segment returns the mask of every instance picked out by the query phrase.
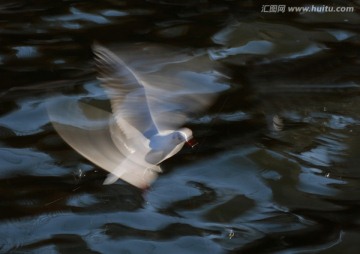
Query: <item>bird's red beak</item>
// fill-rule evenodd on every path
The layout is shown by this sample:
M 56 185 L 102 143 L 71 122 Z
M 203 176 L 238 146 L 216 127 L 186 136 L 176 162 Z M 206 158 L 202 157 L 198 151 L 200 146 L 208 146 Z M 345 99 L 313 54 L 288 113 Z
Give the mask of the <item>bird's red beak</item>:
M 188 145 L 192 148 L 194 148 L 197 144 L 198 146 L 198 142 L 193 138 L 192 138 L 186 141 L 187 146 Z

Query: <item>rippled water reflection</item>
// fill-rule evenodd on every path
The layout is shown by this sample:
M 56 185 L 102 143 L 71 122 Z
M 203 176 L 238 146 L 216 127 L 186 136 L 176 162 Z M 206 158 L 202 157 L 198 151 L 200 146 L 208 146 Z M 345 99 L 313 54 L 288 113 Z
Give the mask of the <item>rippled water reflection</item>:
M 11 0 L 0 3 L 0 73 L 1 77 L 0 104 L 0 253 L 276 253 L 358 253 L 360 184 L 359 107 L 360 78 L 359 73 L 359 1 L 333 1 L 325 3 L 356 7 L 353 13 L 261 13 L 263 1 L 174 1 L 166 0 L 136 1 L 40 1 L 32 2 Z M 63 142 L 50 125 L 44 104 L 45 100 L 59 94 L 91 98 L 106 106 L 106 99 L 96 79 L 91 48 L 93 41 L 115 45 L 134 43 L 159 43 L 189 50 L 207 50 L 210 61 L 216 61 L 228 77 L 230 87 L 209 110 L 195 118 L 189 124 L 201 145 L 195 150 L 185 149 L 163 164 L 164 174 L 144 193 L 122 182 L 107 186 L 101 185 L 106 173 L 80 156 Z M 321 1 L 299 1 L 298 5 L 325 4 Z

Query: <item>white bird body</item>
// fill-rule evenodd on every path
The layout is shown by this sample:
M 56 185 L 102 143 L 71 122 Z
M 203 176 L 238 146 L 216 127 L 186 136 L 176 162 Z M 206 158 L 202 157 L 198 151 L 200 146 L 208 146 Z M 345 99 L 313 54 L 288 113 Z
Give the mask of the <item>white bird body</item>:
M 67 143 L 85 157 L 110 173 L 103 184 L 112 184 L 119 178 L 139 188 L 146 188 L 153 182 L 161 171 L 159 164 L 179 152 L 185 143 L 192 139 L 192 131 L 187 128 L 180 128 L 188 119 L 190 114 L 199 111 L 209 105 L 214 97 L 214 93 L 228 88 L 228 86 L 218 82 L 218 73 L 193 72 L 179 66 L 186 64 L 197 57 L 184 55 L 170 62 L 150 65 L 150 67 L 161 70 L 141 74 L 128 66 L 120 57 L 106 48 L 96 44 L 93 49 L 100 72 L 100 80 L 111 102 L 112 113 L 78 101 L 73 98 L 62 96 L 49 102 L 48 110 L 51 121 L 59 134 Z M 208 84 L 186 85 L 197 79 L 207 78 Z M 214 67 L 210 64 L 204 67 Z M 199 67 L 195 61 L 195 68 Z

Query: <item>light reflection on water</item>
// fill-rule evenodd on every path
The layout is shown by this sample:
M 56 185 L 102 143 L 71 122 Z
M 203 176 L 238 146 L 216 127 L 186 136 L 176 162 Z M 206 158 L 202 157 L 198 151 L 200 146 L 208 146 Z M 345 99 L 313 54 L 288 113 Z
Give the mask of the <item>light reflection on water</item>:
M 246 253 L 337 253 L 346 249 L 350 253 L 358 253 L 359 190 L 359 84 L 359 33 L 356 25 L 360 18 L 359 13 L 318 14 L 262 14 L 260 4 L 231 1 L 213 4 L 203 1 L 154 1 L 141 2 L 127 1 L 106 1 L 95 3 L 59 1 L 56 8 L 49 2 L 29 3 L 21 1 L 10 1 L 0 4 L 2 43 L 0 54 L 0 69 L 2 80 L 0 107 L 0 252 L 25 253 Z M 225 76 L 231 78 L 224 81 L 230 87 L 211 108 L 188 123 L 201 143 L 195 150 L 185 149 L 162 165 L 166 172 L 144 193 L 122 182 L 109 186 L 103 186 L 104 172 L 83 158 L 65 144 L 50 125 L 44 105 L 44 99 L 59 94 L 83 98 L 88 97 L 107 108 L 106 98 L 96 79 L 92 61 L 91 46 L 94 41 L 114 44 L 155 42 L 185 49 L 193 48 L 205 52 L 220 65 Z M 149 72 L 160 66 L 163 60 L 159 58 L 135 63 Z M 274 116 L 281 117 L 281 128 L 272 128 Z M 27 23 L 21 17 L 26 14 L 32 21 Z M 207 79 L 212 80 L 214 73 L 209 73 Z

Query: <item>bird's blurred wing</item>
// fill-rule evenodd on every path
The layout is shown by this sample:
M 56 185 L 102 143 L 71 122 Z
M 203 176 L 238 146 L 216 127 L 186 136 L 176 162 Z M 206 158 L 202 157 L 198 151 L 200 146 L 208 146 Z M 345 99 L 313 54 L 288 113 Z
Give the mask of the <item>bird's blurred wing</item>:
M 148 170 L 140 164 L 136 167 L 127 159 L 133 152 L 125 142 L 126 138 L 120 131 L 111 113 L 93 106 L 78 101 L 78 98 L 61 96 L 59 97 L 51 98 L 47 103 L 48 114 L 55 129 L 58 133 L 73 149 L 98 166 L 104 169 L 110 173 L 104 184 L 113 183 L 119 178 L 137 187 L 142 188 L 149 185 L 156 179 L 157 175 L 156 170 Z M 112 133 L 116 132 L 116 139 L 114 139 Z M 132 165 L 132 167 L 120 168 L 128 165 Z
M 55 129 L 62 138 L 75 150 L 89 160 L 100 167 L 110 172 L 120 164 L 124 159 L 126 155 L 120 152 L 120 151 L 114 143 L 110 134 L 109 127 L 114 120 L 112 117 L 111 113 L 78 101 L 78 98 L 74 98 L 61 96 L 59 97 L 52 98 L 48 101 L 47 106 L 48 114 Z M 126 151 L 125 147 L 122 151 Z
M 153 120 L 160 131 L 177 129 L 192 117 L 196 117 L 196 114 L 208 108 L 214 101 L 219 92 L 226 90 L 230 87 L 226 82 L 227 77 L 216 70 L 216 64 L 209 59 L 207 55 L 197 55 L 181 62 L 171 63 L 164 65 L 156 72 L 147 74 L 143 78 L 146 82 L 148 104 Z
M 129 140 L 138 138 L 139 135 L 144 135 L 145 137 L 149 137 L 157 133 L 157 129 L 152 119 L 148 106 L 144 82 L 133 70 L 128 67 L 122 59 L 111 51 L 104 47 L 96 44 L 93 48 L 96 63 L 99 69 L 99 79 L 110 99 L 114 117 L 119 127 Z M 127 127 L 132 126 L 132 128 Z
M 123 46 L 114 53 L 103 47 L 95 46 L 94 51 L 97 56 L 97 61 L 103 74 L 101 79 L 105 88 L 108 92 L 117 116 L 117 120 L 126 119 L 128 123 L 134 126 L 142 133 L 149 137 L 148 133 L 156 129 L 156 131 L 175 130 L 184 124 L 190 117 L 211 105 L 219 92 L 228 89 L 229 85 L 225 82 L 226 76 L 220 73 L 218 64 L 209 58 L 206 51 L 197 50 L 197 51 L 172 48 L 151 44 L 138 44 L 136 45 Z

